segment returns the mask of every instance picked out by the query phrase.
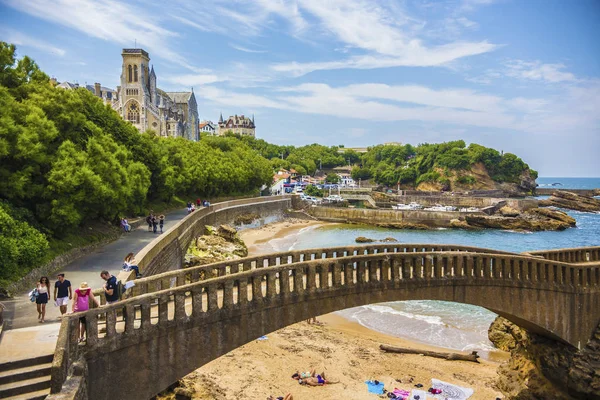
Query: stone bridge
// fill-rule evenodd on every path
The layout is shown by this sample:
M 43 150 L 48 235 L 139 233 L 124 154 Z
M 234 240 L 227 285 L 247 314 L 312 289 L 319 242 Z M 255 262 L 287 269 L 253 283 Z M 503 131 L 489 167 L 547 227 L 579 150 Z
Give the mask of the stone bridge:
M 194 370 L 238 347 L 261 336 L 308 318 L 352 307 L 388 301 L 423 299 L 452 301 L 482 306 L 529 330 L 580 348 L 587 343 L 600 320 L 600 266 L 593 263 L 600 261 L 600 247 L 533 254 L 517 254 L 462 246 L 393 244 L 296 251 L 242 259 L 179 271 L 172 271 L 136 281 L 133 296 L 120 302 L 63 318 L 52 371 L 53 382 L 51 399 L 147 399 Z M 81 316 L 87 319 L 87 343 L 77 344 L 77 327 Z M 569 257 L 570 263 L 552 259 Z

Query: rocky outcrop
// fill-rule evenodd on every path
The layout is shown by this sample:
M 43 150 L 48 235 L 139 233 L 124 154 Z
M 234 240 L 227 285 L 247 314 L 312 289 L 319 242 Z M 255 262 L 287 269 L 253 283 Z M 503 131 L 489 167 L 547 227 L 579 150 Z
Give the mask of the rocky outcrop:
M 217 228 L 207 225 L 205 235 L 198 237 L 191 245 L 186 256 L 186 265 L 187 267 L 207 264 L 232 259 L 244 257 L 248 255 L 247 247 L 237 234 L 236 228 L 226 225 L 222 225 Z
M 563 230 L 576 226 L 576 220 L 565 213 L 557 210 L 543 209 L 535 208 L 522 213 L 504 206 L 499 210 L 497 215 L 490 216 L 478 215 L 470 215 L 465 217 L 465 221 L 468 226 L 480 228 L 486 228 L 512 230 L 529 231 Z M 461 228 L 465 228 L 465 224 L 460 221 L 452 225 Z
M 498 348 L 511 352 L 511 357 L 508 362 L 500 366 L 498 370 L 499 377 L 498 388 L 506 394 L 508 398 L 523 400 L 556 399 L 585 399 L 596 400 L 600 399 L 600 325 L 597 329 L 594 337 L 583 350 L 579 351 L 571 346 L 526 331 L 501 317 L 497 317 L 488 330 L 488 337 Z
M 246 214 L 238 215 L 234 220 L 234 224 L 237 225 L 250 224 L 261 217 L 258 214 L 254 213 L 248 213 Z
M 560 208 L 586 212 L 600 212 L 600 200 L 566 191 L 555 191 L 549 199 L 545 200 L 540 200 L 539 205 L 543 207 L 547 207 L 552 206 Z
M 450 221 L 450 225 L 452 228 L 468 230 L 480 230 L 483 228 L 479 227 L 470 225 L 466 222 L 464 218 L 460 218 L 462 219 L 453 219 Z
M 355 240 L 356 243 L 370 243 L 375 242 L 375 240 L 370 238 L 359 236 L 361 237 L 357 237 Z

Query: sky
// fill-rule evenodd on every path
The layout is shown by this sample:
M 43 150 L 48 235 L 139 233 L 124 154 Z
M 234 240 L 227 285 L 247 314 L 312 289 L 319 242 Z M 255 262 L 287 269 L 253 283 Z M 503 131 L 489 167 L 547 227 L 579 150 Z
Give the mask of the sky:
M 217 121 L 222 111 L 224 117 L 235 114 L 255 115 L 257 137 L 273 143 L 300 145 L 318 142 L 325 145 L 366 146 L 389 142 L 420 144 L 461 139 L 517 154 L 542 176 L 600 176 L 600 1 L 514 0 L 232 0 L 172 0 L 168 2 L 153 0 L 0 0 L 0 39 L 17 45 L 19 56 L 27 55 L 35 59 L 44 71 L 58 80 L 115 87 L 120 83 L 122 48 L 140 47 L 149 52 L 160 89 L 169 91 L 194 90 L 201 119 Z

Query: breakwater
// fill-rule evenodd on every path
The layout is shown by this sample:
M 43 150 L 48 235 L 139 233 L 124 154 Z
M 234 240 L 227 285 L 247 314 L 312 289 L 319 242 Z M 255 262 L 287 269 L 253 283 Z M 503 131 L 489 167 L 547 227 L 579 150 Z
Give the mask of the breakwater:
M 506 202 L 506 205 L 516 210 L 524 211 L 538 207 L 538 200 L 533 198 L 525 198 L 521 199 L 515 198 L 485 197 L 458 196 L 446 195 L 424 195 L 403 195 L 401 196 L 389 196 L 390 202 L 407 204 L 414 202 L 418 203 L 426 207 L 438 204 L 460 207 L 473 207 L 482 208 L 492 206 L 500 202 Z M 379 207 L 382 203 L 377 202 Z

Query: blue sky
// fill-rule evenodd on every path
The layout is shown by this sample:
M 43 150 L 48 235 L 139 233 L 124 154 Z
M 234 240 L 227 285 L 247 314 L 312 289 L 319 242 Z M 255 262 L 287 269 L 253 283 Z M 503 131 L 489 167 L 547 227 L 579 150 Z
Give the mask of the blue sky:
M 225 116 L 235 114 L 256 115 L 257 136 L 273 143 L 298 145 L 316 142 L 328 145 L 364 146 L 393 141 L 413 144 L 463 139 L 517 154 L 544 176 L 600 176 L 600 2 L 593 0 L 562 1 L 546 0 L 430 0 L 408 1 L 378 0 L 273 0 L 232 1 L 218 0 L 127 1 L 119 0 L 0 0 L 0 39 L 17 44 L 20 54 L 32 56 L 47 73 L 59 79 L 117 87 L 121 68 L 120 49 L 136 44 L 149 52 L 157 74 L 158 86 L 166 90 L 195 90 L 201 119 L 217 120 L 220 112 Z

